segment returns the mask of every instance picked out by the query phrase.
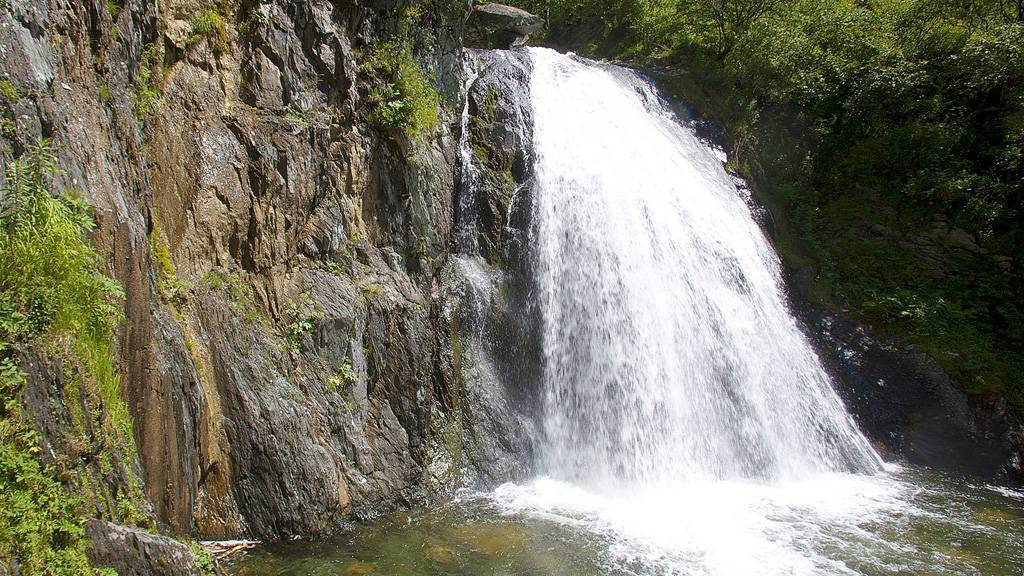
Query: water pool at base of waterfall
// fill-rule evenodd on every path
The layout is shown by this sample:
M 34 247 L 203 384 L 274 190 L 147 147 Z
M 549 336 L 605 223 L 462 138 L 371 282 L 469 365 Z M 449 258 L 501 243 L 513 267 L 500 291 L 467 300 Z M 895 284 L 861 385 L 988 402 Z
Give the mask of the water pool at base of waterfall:
M 591 492 L 547 477 L 522 484 L 507 484 L 489 493 L 465 493 L 452 500 L 427 508 L 392 514 L 356 526 L 334 541 L 322 543 L 296 542 L 264 546 L 228 560 L 229 573 L 239 576 L 325 576 L 329 575 L 450 576 L 743 576 L 808 575 L 1019 576 L 1024 573 L 1024 492 L 943 477 L 931 472 L 896 469 L 876 475 L 825 474 L 799 482 L 770 485 L 730 482 L 680 485 L 621 494 Z

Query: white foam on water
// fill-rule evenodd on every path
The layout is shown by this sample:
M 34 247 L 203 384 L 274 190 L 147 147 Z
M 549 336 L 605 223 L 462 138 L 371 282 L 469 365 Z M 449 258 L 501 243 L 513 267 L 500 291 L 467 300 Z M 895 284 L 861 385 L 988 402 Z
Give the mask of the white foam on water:
M 893 545 L 861 527 L 922 513 L 907 503 L 913 487 L 884 475 L 870 476 L 827 472 L 804 480 L 766 484 L 726 481 L 682 483 L 615 495 L 595 492 L 561 481 L 543 477 L 526 484 L 505 484 L 490 496 L 506 514 L 523 514 L 572 526 L 604 543 L 610 570 L 647 575 L 821 575 L 860 574 L 835 557 L 846 554 L 827 553 L 830 548 L 845 548 L 850 557 L 885 556 L 880 551 L 898 555 Z

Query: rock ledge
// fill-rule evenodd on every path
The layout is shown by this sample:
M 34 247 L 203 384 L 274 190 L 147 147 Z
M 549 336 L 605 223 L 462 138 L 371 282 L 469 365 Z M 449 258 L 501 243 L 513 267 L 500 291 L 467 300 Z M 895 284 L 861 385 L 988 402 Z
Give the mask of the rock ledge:
M 507 49 L 523 45 L 531 34 L 541 29 L 545 23 L 543 19 L 522 9 L 495 3 L 487 3 L 475 7 L 468 20 L 467 46 L 478 48 L 492 48 Z

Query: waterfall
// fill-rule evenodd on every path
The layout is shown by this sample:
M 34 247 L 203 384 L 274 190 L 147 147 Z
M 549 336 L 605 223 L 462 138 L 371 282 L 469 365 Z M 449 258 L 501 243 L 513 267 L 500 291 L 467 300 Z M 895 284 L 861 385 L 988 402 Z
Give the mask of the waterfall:
M 535 174 L 533 226 L 536 282 L 543 321 L 543 432 L 541 473 L 592 488 L 665 485 L 683 482 L 729 480 L 786 481 L 824 472 L 873 472 L 881 462 L 848 415 L 814 352 L 786 305 L 778 259 L 715 153 L 677 120 L 645 80 L 625 69 L 581 60 L 545 49 L 532 49 Z

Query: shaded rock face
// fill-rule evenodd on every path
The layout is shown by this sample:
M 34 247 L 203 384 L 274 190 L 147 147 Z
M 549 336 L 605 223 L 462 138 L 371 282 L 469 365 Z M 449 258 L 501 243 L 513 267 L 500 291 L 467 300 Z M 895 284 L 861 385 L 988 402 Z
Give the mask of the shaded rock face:
M 543 19 L 522 9 L 495 3 L 486 3 L 473 8 L 469 18 L 466 45 L 473 48 L 494 49 L 506 49 L 522 46 L 530 35 L 540 30 L 544 25 Z
M 470 71 L 463 139 L 463 166 L 456 202 L 455 255 L 445 272 L 443 290 L 462 354 L 460 363 L 464 467 L 469 481 L 485 488 L 531 474 L 538 426 L 542 354 L 538 311 L 534 301 L 530 246 L 533 125 L 529 83 L 532 63 L 526 53 L 517 51 L 469 51 Z
M 344 520 L 421 500 L 432 459 L 445 459 L 437 422 L 457 420 L 452 392 L 458 359 L 446 334 L 439 289 L 451 238 L 462 83 L 462 29 L 469 4 L 442 1 L 412 12 L 405 2 L 340 3 L 326 0 L 243 2 L 227 17 L 224 37 L 193 35 L 191 20 L 208 5 L 184 0 L 127 2 L 115 16 L 104 1 L 52 0 L 47 3 L 13 1 L 0 8 L 0 71 L 26 95 L 3 110 L 14 125 L 0 137 L 2 168 L 39 137 L 52 137 L 62 172 L 58 185 L 78 188 L 95 208 L 98 227 L 94 239 L 107 271 L 125 286 L 125 322 L 118 333 L 116 362 L 135 425 L 139 470 L 157 522 L 163 530 L 206 538 L 318 536 L 336 529 Z M 361 68 L 361 57 L 383 42 L 404 42 L 439 91 L 441 125 L 420 140 L 371 122 L 373 81 Z M 53 381 L 41 361 L 36 393 L 25 396 L 31 410 L 45 412 Z M 138 108 L 144 70 L 156 95 L 148 112 Z M 165 247 L 170 261 L 158 262 L 153 247 Z
M 844 401 L 864 431 L 888 459 L 901 458 L 910 462 L 960 474 L 1019 482 L 1024 481 L 1024 424 L 1004 399 L 989 399 L 968 396 L 957 383 L 946 374 L 935 360 L 926 354 L 870 334 L 865 328 L 842 316 L 807 303 L 800 310 L 824 360 L 835 378 Z

